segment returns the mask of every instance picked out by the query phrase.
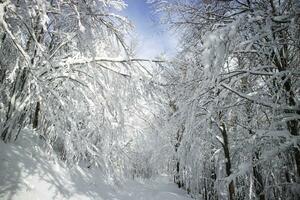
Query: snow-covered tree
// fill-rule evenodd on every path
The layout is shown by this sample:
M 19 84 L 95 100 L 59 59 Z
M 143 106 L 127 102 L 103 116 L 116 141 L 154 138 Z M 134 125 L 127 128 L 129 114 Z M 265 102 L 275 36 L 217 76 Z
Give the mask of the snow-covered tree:
M 126 136 L 128 116 L 128 112 L 133 106 L 138 95 L 138 81 L 143 78 L 142 70 L 145 60 L 132 58 L 131 51 L 127 46 L 124 39 L 126 35 L 132 28 L 131 24 L 126 18 L 114 13 L 127 5 L 121 0 L 35 0 L 29 1 L 5 0 L 0 2 L 0 63 L 1 67 L 0 126 L 0 136 L 5 142 L 16 140 L 21 130 L 25 127 L 32 127 L 48 145 L 58 153 L 60 157 L 70 163 L 85 160 L 92 165 L 98 165 L 110 175 L 122 174 L 127 166 L 125 155 L 121 153 L 129 140 Z
M 170 24 L 174 28 L 182 32 L 182 50 L 173 66 L 178 72 L 179 81 L 173 92 L 177 109 L 170 124 L 182 124 L 184 129 L 179 147 L 176 153 L 180 161 L 179 175 L 184 187 L 195 195 L 199 194 L 206 199 L 218 198 L 241 199 L 254 199 L 286 198 L 295 199 L 300 196 L 295 189 L 299 183 L 299 82 L 299 68 L 297 64 L 299 60 L 299 1 L 234 1 L 183 1 L 179 0 L 171 1 L 159 1 L 151 1 L 162 15 L 162 21 Z M 173 132 L 176 138 L 178 129 Z M 217 190 L 217 196 L 213 189 Z

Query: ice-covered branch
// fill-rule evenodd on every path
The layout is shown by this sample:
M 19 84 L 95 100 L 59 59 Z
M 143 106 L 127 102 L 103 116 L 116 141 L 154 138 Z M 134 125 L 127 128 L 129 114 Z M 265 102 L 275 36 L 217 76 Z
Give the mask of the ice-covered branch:
M 103 62 L 114 63 L 129 63 L 127 64 L 134 62 L 143 62 L 160 63 L 164 63 L 168 61 L 163 60 L 153 59 L 135 58 L 128 58 L 130 59 L 122 58 L 118 58 L 100 57 L 96 57 L 94 58 L 90 58 L 72 59 L 64 59 L 57 64 L 60 65 L 75 65 L 82 64 Z

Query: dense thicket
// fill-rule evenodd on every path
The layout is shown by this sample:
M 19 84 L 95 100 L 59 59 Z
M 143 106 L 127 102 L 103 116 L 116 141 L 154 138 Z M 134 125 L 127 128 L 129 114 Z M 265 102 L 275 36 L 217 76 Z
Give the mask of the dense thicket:
M 193 195 L 202 199 L 299 199 L 300 156 L 299 151 L 299 132 L 300 106 L 299 102 L 300 48 L 300 5 L 298 0 L 235 0 L 229 1 L 205 0 L 186 1 L 182 0 L 168 1 L 157 0 L 152 2 L 162 17 L 162 21 L 181 33 L 181 50 L 172 64 L 174 74 L 169 78 L 169 106 L 170 114 L 164 130 L 170 136 L 173 143 L 173 165 L 174 181 Z

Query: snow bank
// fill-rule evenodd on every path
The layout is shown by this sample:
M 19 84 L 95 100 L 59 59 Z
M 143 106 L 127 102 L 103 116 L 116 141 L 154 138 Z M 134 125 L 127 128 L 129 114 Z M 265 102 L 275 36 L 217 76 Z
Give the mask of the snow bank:
M 76 166 L 71 168 L 67 167 L 64 163 L 42 150 L 39 144 L 40 140 L 38 136 L 27 130 L 23 132 L 17 142 L 12 144 L 6 144 L 0 141 L 0 200 L 33 200 L 41 199 L 46 200 L 55 199 L 86 200 L 90 199 L 105 200 L 120 200 L 149 199 L 153 200 L 158 199 L 165 200 L 188 199 L 183 191 L 179 190 L 175 185 L 169 182 L 167 177 L 162 177 L 155 180 L 141 182 L 133 181 L 127 181 L 125 185 L 121 187 L 117 187 L 108 183 L 99 169 L 89 169 L 84 167 Z

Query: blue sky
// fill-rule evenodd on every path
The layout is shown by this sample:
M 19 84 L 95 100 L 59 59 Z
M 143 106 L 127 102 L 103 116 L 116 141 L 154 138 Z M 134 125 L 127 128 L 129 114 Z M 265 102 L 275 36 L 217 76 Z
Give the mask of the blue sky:
M 150 4 L 147 3 L 147 0 L 125 0 L 127 7 L 126 9 L 122 11 L 122 14 L 126 16 L 131 20 L 135 27 L 135 32 L 137 37 L 138 43 L 137 50 L 136 52 L 138 56 L 143 57 L 152 58 L 164 52 L 167 56 L 172 56 L 176 50 L 175 51 L 176 45 L 176 37 L 169 31 L 167 31 L 167 28 L 159 24 L 158 16 L 154 14 L 153 10 Z

